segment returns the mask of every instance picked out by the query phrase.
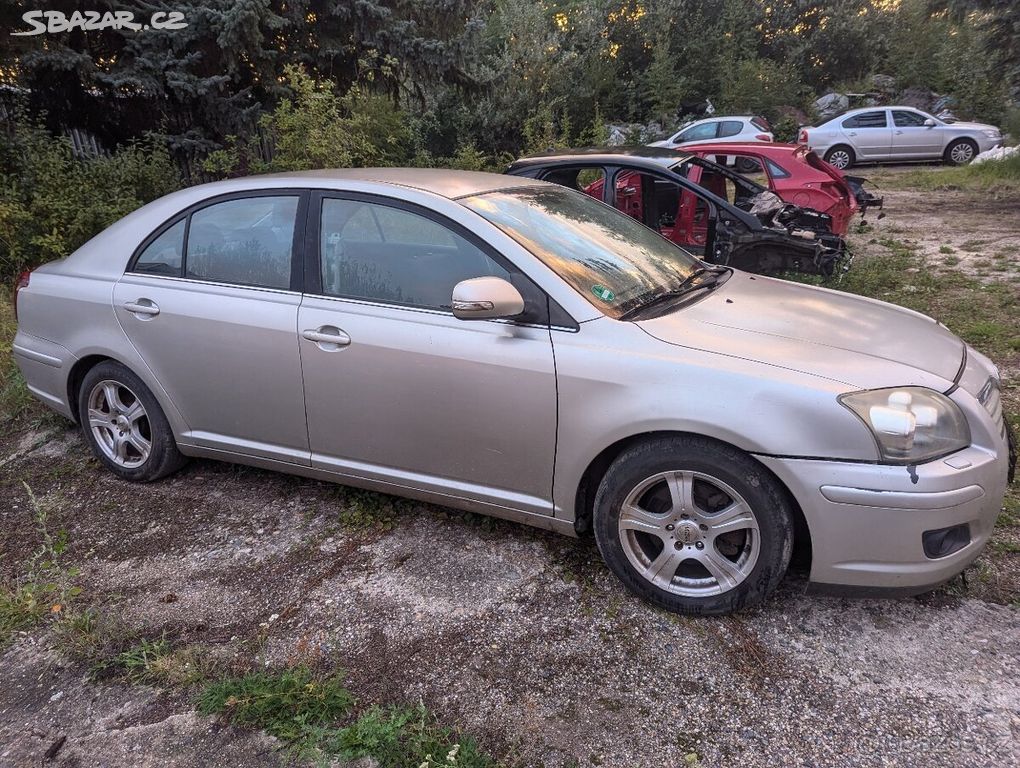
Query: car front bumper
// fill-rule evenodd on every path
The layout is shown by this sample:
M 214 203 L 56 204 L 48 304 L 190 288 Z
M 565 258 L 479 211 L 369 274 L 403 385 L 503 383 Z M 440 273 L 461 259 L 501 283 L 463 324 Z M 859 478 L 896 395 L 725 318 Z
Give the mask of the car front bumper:
M 813 587 L 842 592 L 905 594 L 924 592 L 955 576 L 976 558 L 991 535 L 1005 493 L 1009 460 L 1005 446 L 1000 450 L 973 445 L 944 458 L 911 467 L 794 458 L 756 457 L 784 482 L 801 507 L 810 532 L 812 557 L 810 577 Z M 924 533 L 965 525 L 969 541 L 960 548 L 941 557 L 928 557 L 923 542 Z
M 1003 142 L 1003 138 L 1001 135 L 996 138 L 990 138 L 983 135 L 978 138 L 979 154 L 1002 146 Z

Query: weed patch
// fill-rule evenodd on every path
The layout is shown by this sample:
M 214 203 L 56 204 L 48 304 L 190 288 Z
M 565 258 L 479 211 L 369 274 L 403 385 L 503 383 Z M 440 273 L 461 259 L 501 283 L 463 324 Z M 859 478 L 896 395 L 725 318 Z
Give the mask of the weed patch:
M 49 523 L 50 505 L 42 502 L 37 498 L 27 484 L 23 484 L 35 518 L 36 529 L 41 539 L 40 547 L 30 559 L 24 575 L 12 583 L 0 585 L 0 648 L 5 647 L 17 632 L 26 630 L 40 623 L 48 616 L 59 616 L 65 609 L 68 603 L 80 594 L 81 589 L 74 583 L 78 575 L 78 569 L 65 567 L 61 559 L 67 547 L 68 538 L 65 529 L 51 532 Z
M 412 707 L 371 707 L 352 721 L 350 717 L 355 705 L 354 696 L 344 687 L 342 674 L 317 675 L 305 666 L 276 672 L 257 672 L 208 684 L 199 696 L 197 706 L 201 714 L 217 714 L 237 725 L 261 729 L 281 740 L 298 756 L 352 760 L 370 756 L 380 768 L 432 768 L 457 766 L 461 768 L 495 768 L 496 764 L 478 748 L 474 741 L 440 725 L 422 704 Z

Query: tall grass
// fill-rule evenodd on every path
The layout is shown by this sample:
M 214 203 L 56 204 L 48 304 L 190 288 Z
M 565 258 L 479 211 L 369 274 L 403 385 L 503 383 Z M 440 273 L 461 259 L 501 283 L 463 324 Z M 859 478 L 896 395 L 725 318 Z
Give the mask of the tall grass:
M 1000 161 L 989 161 L 973 165 L 935 169 L 929 168 L 920 168 L 898 175 L 896 184 L 906 188 L 926 190 L 962 190 L 992 192 L 1020 192 L 1020 153 Z

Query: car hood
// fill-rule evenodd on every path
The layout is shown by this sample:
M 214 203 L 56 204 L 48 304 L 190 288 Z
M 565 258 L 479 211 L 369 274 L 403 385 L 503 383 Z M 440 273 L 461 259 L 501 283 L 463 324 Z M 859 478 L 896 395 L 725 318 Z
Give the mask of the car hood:
M 662 140 L 649 143 L 645 146 L 654 147 L 667 147 L 667 148 L 671 146 L 669 140 Z
M 973 122 L 957 121 L 959 122 L 946 123 L 946 126 L 953 129 L 959 129 L 973 131 L 981 131 L 990 130 L 1000 132 L 999 128 L 992 125 Z
M 696 303 L 666 315 L 637 323 L 645 332 L 666 343 L 724 354 L 822 377 L 858 388 L 915 385 L 945 388 L 954 380 L 962 364 L 964 345 L 960 339 L 928 316 L 894 305 L 841 292 L 735 271 L 726 284 Z

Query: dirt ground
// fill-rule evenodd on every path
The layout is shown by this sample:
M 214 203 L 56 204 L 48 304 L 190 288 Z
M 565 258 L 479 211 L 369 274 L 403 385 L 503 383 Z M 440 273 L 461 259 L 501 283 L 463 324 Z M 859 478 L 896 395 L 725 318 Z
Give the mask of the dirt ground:
M 68 530 L 67 559 L 81 569 L 79 602 L 97 607 L 150 637 L 166 633 L 230 664 L 321 664 L 347 668 L 349 685 L 363 703 L 423 701 L 449 724 L 465 728 L 508 765 L 553 767 L 810 766 L 1009 766 L 1020 764 L 1020 593 L 1009 583 L 998 602 L 972 597 L 962 579 L 940 593 L 904 600 L 847 600 L 806 595 L 804 573 L 793 572 L 765 607 L 725 619 L 688 619 L 666 614 L 628 595 L 603 565 L 592 542 L 241 467 L 197 460 L 166 482 L 142 486 L 123 483 L 99 469 L 75 430 L 51 425 L 0 435 L 0 575 L 11 578 L 40 543 L 24 481 L 51 512 L 51 526 Z M 274 739 L 196 715 L 189 694 L 143 686 L 88 681 L 85 669 L 55 649 L 50 632 L 22 632 L 0 659 L 0 766 L 270 766 L 283 760 Z M 994 249 L 1020 248 L 1020 217 L 947 194 L 919 201 L 916 193 L 891 192 L 877 232 L 915 239 L 933 261 L 946 259 L 945 245 L 962 261 L 978 262 Z

